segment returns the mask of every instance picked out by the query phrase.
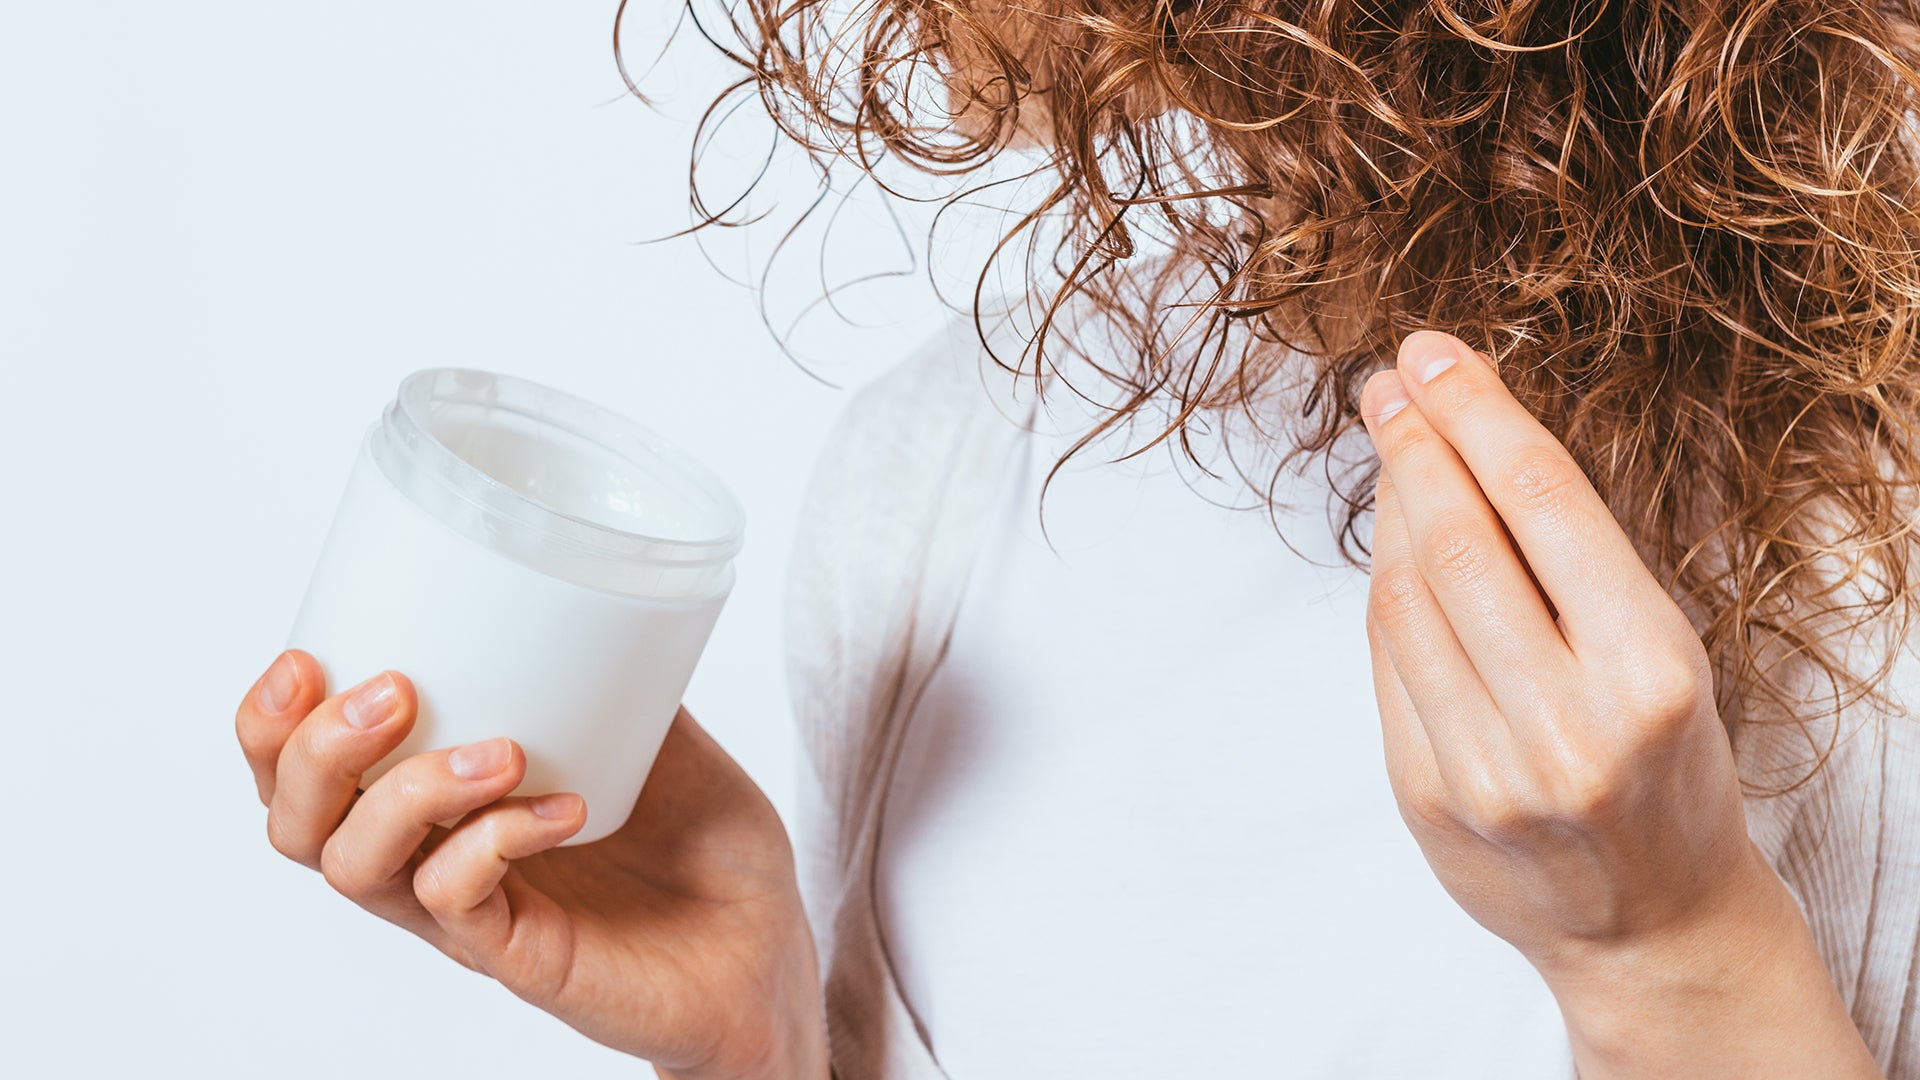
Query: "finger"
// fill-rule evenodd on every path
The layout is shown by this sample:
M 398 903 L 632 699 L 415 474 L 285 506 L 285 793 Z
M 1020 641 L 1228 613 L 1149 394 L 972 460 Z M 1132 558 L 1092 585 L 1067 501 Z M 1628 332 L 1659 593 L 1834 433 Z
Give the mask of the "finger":
M 1512 719 L 1537 714 L 1550 687 L 1564 685 L 1563 672 L 1573 666 L 1573 656 L 1496 515 L 1458 455 L 1433 428 L 1417 404 L 1410 404 L 1400 375 L 1388 370 L 1370 379 L 1362 396 L 1370 430 L 1400 503 L 1413 560 L 1469 658 L 1482 675 L 1494 699 Z
M 481 968 L 521 994 L 538 1000 L 557 991 L 571 963 L 565 916 L 552 899 L 510 873 L 512 861 L 544 852 L 578 832 L 586 822 L 585 802 L 577 795 L 559 792 L 528 799 L 505 799 L 465 819 L 420 865 L 411 879 L 416 896 L 452 941 Z
M 1453 335 L 1423 331 L 1409 335 L 1400 345 L 1398 366 L 1412 399 L 1437 432 L 1451 445 L 1506 526 L 1540 586 L 1560 614 L 1568 641 L 1577 655 L 1584 646 L 1621 647 L 1644 639 L 1649 612 L 1656 607 L 1664 620 L 1680 612 L 1648 570 L 1614 516 L 1563 445 L 1514 398 L 1490 364 Z
M 1446 804 L 1446 785 L 1432 747 L 1412 701 L 1387 652 L 1383 639 L 1369 618 L 1367 627 L 1376 700 L 1382 723 L 1385 768 L 1396 803 L 1410 824 L 1417 818 L 1435 819 Z
M 288 738 L 276 764 L 275 788 L 269 806 L 268 833 L 275 848 L 288 857 L 317 870 L 325 841 L 340 824 L 356 795 L 359 777 L 400 744 L 413 724 L 416 700 L 410 681 L 395 672 L 384 672 L 318 705 Z
M 1510 731 L 1414 562 L 1411 542 L 1399 503 L 1399 487 L 1390 480 L 1379 485 L 1373 540 L 1373 561 L 1367 613 L 1399 682 L 1405 689 L 1431 749 L 1438 772 L 1451 785 L 1473 784 L 1490 768 L 1507 759 Z
M 1424 796 L 1440 783 L 1433 749 L 1413 703 L 1392 664 L 1382 633 L 1369 610 L 1365 622 L 1377 703 L 1382 725 L 1384 755 L 1388 778 L 1397 798 L 1403 802 Z M 1380 516 L 1386 512 L 1383 493 L 1391 484 L 1383 475 L 1376 491 L 1375 550 L 1381 531 Z
M 368 788 L 322 845 L 321 870 L 330 885 L 353 902 L 411 930 L 437 926 L 413 895 L 412 876 L 422 848 L 437 822 L 455 819 L 498 800 L 518 785 L 525 775 L 526 761 L 523 750 L 509 739 L 493 739 L 456 748 L 419 754 L 401 761 Z
M 298 649 L 281 653 L 246 694 L 236 712 L 234 730 L 255 780 L 258 794 L 263 805 L 271 801 L 278 757 L 289 735 L 325 696 L 325 677 L 314 657 Z

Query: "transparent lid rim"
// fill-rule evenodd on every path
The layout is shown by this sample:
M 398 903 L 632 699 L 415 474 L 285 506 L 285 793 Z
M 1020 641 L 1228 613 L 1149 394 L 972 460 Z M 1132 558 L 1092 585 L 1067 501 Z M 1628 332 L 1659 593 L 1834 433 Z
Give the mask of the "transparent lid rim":
M 738 554 L 744 539 L 744 511 L 722 479 L 676 444 L 639 423 L 585 399 L 524 379 L 471 368 L 426 368 L 406 376 L 381 423 L 390 451 L 409 459 L 416 472 L 491 519 L 539 532 L 542 543 L 553 543 L 584 555 L 692 569 L 728 561 Z M 592 443 L 631 462 L 632 455 L 610 444 L 610 433 L 642 446 L 647 454 L 693 485 L 713 505 L 726 528 L 714 536 L 692 539 L 657 536 L 623 529 L 562 511 L 499 480 L 466 461 L 432 434 L 420 412 L 430 400 L 447 398 L 432 392 L 437 382 L 448 378 L 483 390 L 493 405 Z M 583 431 L 556 421 L 522 402 L 542 399 L 585 416 L 599 431 Z

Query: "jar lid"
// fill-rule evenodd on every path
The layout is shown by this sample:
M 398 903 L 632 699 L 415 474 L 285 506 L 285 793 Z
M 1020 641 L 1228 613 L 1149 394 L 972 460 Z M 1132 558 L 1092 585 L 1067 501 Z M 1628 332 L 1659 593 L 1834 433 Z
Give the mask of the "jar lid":
M 369 442 L 375 461 L 403 495 L 464 535 L 547 574 L 625 594 L 667 597 L 705 594 L 731 585 L 730 561 L 742 547 L 745 517 L 738 502 L 715 474 L 668 440 L 627 418 L 580 398 L 519 378 L 466 369 L 438 368 L 419 371 L 405 378 Z

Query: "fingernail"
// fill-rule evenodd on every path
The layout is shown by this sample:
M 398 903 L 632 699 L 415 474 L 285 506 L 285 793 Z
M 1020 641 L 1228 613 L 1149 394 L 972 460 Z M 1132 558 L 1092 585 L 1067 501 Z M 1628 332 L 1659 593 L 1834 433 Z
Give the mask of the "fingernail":
M 1376 394 L 1373 422 L 1376 426 L 1383 424 L 1399 411 L 1408 405 L 1411 401 L 1397 375 L 1391 378 L 1384 378 L 1379 380 L 1385 388 Z
M 459 747 L 448 755 L 448 767 L 459 777 L 469 780 L 481 780 L 497 774 L 507 766 L 511 756 L 510 745 L 507 740 L 496 738 Z
M 1455 364 L 1458 357 L 1452 348 L 1444 344 L 1439 345 L 1423 356 L 1414 358 L 1409 367 L 1416 382 L 1424 385 Z
M 343 714 L 348 723 L 359 729 L 372 729 L 392 717 L 397 690 L 391 676 L 383 673 L 353 688 L 343 705 Z
M 277 714 L 289 706 L 297 695 L 299 688 L 299 674 L 297 666 L 284 651 L 270 666 L 262 681 L 259 693 L 260 704 L 269 714 Z
M 569 793 L 556 793 L 537 797 L 531 800 L 529 805 L 537 817 L 550 820 L 564 820 L 573 818 L 583 809 L 584 803 L 580 796 Z

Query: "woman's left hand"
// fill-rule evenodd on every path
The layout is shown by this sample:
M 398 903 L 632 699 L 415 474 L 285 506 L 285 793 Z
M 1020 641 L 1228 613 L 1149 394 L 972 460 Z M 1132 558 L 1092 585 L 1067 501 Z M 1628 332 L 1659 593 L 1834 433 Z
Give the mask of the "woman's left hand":
M 1738 777 L 1703 644 L 1564 447 L 1512 397 L 1487 361 L 1450 335 L 1420 331 L 1402 342 L 1397 370 L 1374 375 L 1361 408 L 1381 459 L 1367 624 L 1389 775 L 1404 818 L 1442 884 L 1473 918 L 1518 948 L 1541 972 L 1561 1003 L 1582 1075 L 1879 1076 L 1827 974 L 1792 897 L 1747 836 Z

